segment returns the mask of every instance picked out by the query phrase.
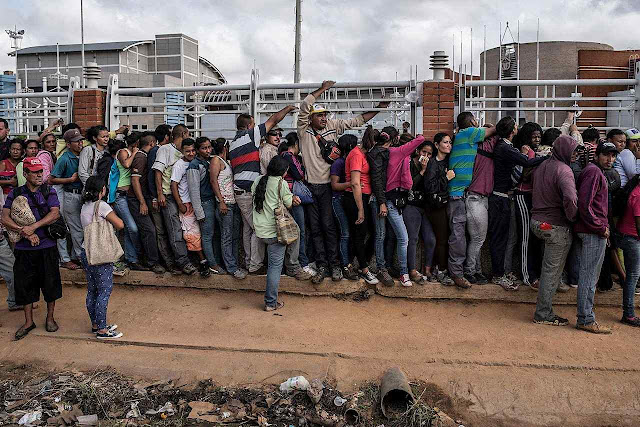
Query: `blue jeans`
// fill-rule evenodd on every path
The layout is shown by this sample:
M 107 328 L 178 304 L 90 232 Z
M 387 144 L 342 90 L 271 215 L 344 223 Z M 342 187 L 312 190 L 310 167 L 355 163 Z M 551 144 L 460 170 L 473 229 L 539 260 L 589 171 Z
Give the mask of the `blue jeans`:
M 221 263 L 220 257 L 215 248 L 213 242 L 217 205 L 215 199 L 203 200 L 201 203 L 205 216 L 205 217 L 200 223 L 203 252 L 210 266 L 219 266 Z
M 305 223 L 305 214 L 304 205 L 300 205 L 296 206 L 293 206 L 290 211 L 299 228 L 300 232 L 299 243 L 300 246 L 298 259 L 299 263 L 302 268 L 306 267 L 309 263 L 306 253 Z
M 349 266 L 351 258 L 349 253 L 350 231 L 349 223 L 343 205 L 343 194 L 332 196 L 332 201 L 333 211 L 340 229 L 340 236 L 339 245 L 341 261 L 343 266 Z
M 375 233 L 374 247 L 375 251 L 376 263 L 378 270 L 386 268 L 385 253 L 385 244 L 384 246 L 386 231 L 386 222 L 385 218 L 379 216 L 379 207 L 376 200 L 376 198 L 373 194 L 370 199 L 371 217 L 374 223 Z
M 600 273 L 604 258 L 606 246 L 606 239 L 595 234 L 587 233 L 577 233 L 580 243 L 580 269 L 578 282 L 577 303 L 577 325 L 588 325 L 595 322 L 595 316 L 593 310 L 595 289 Z
M 118 192 L 113 206 L 116 213 L 123 221 L 125 228 L 124 227 L 125 258 L 128 263 L 138 263 L 138 256 L 142 251 L 142 247 L 137 225 L 133 217 L 130 212 L 126 195 Z
M 267 246 L 268 265 L 266 281 L 266 288 L 264 301 L 266 306 L 271 307 L 275 307 L 277 303 L 279 282 L 281 277 L 285 253 L 287 246 L 280 244 L 276 238 L 261 239 L 262 243 Z
M 623 317 L 635 317 L 634 304 L 634 294 L 636 285 L 640 276 L 640 240 L 634 237 L 624 234 L 617 242 L 618 246 L 622 249 L 624 257 L 624 262 L 626 270 L 626 279 L 623 288 Z
M 227 204 L 228 209 L 226 214 L 222 215 L 219 209 L 216 206 L 215 213 L 216 218 L 221 230 L 221 248 L 222 256 L 226 270 L 231 274 L 235 273 L 238 269 L 237 258 L 237 251 L 238 239 L 233 239 L 236 220 L 240 218 L 241 214 L 239 209 L 236 204 Z M 240 229 L 238 225 L 236 229 Z
M 8 291 L 7 302 L 9 308 L 12 309 L 17 307 L 15 300 L 15 293 L 13 269 L 15 258 L 13 252 L 6 239 L 2 236 L 0 236 L 0 275 L 4 280 L 7 286 Z
M 83 249 L 81 255 L 81 259 L 87 280 L 87 290 L 86 305 L 92 325 L 96 325 L 98 329 L 105 329 L 107 325 L 107 309 L 109 300 L 113 287 L 113 264 L 111 263 L 92 266 L 88 264 L 85 250 Z

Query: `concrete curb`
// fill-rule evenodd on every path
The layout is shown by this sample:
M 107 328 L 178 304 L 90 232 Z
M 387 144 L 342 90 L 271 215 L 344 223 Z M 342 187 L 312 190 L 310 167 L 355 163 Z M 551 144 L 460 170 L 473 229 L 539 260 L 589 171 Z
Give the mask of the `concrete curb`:
M 538 294 L 526 286 L 521 286 L 518 291 L 505 291 L 499 286 L 491 284 L 485 285 L 477 285 L 465 290 L 450 286 L 444 286 L 438 283 L 430 283 L 423 286 L 415 285 L 410 288 L 402 287 L 397 280 L 395 286 L 387 287 L 380 284 L 374 287 L 367 285 L 363 280 L 357 281 L 342 280 L 334 283 L 329 277 L 319 285 L 314 285 L 309 281 L 300 281 L 287 276 L 282 276 L 279 289 L 280 293 L 310 296 L 334 296 L 347 295 L 372 289 L 379 295 L 390 298 L 398 298 L 418 300 L 459 300 L 471 302 L 489 301 L 534 304 Z M 158 275 L 151 272 L 132 271 L 123 276 L 114 276 L 114 283 L 121 285 L 170 287 L 222 290 L 229 291 L 247 291 L 264 292 L 266 283 L 265 276 L 257 276 L 249 275 L 245 280 L 237 280 L 227 275 L 213 275 L 208 278 L 202 278 L 196 274 L 192 276 L 174 276 L 170 274 Z M 616 286 L 613 291 L 604 293 L 596 292 L 595 299 L 595 306 L 622 306 L 622 290 Z M 71 270 L 61 269 L 62 284 L 86 286 L 86 277 L 82 270 Z M 554 304 L 561 305 L 576 305 L 577 289 L 572 289 L 566 293 L 555 293 Z

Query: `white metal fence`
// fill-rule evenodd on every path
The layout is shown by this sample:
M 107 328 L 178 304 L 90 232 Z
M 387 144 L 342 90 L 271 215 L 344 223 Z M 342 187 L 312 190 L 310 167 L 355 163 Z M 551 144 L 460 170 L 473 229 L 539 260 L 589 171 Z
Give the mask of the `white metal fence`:
M 464 88 L 460 88 L 459 100 L 461 111 L 472 111 L 484 124 L 490 112 L 496 112 L 496 119 L 500 119 L 504 113 L 515 115 L 516 122 L 520 122 L 521 117 L 527 117 L 545 128 L 559 126 L 556 112 L 577 111 L 599 111 L 614 112 L 618 114 L 606 114 L 608 123 L 604 126 L 596 125 L 599 130 L 640 126 L 640 108 L 639 104 L 640 86 L 640 63 L 636 63 L 635 79 L 585 79 L 563 80 L 480 80 L 466 81 Z M 609 96 L 592 97 L 584 96 L 579 92 L 579 88 L 592 86 L 611 87 L 629 87 L 621 96 L 618 91 Z M 505 88 L 514 88 L 517 95 L 521 94 L 521 88 L 535 88 L 535 97 L 502 97 Z M 495 88 L 498 96 L 487 97 L 487 88 Z M 570 92 L 570 96 L 557 96 L 557 92 L 561 87 L 564 92 Z M 593 105 L 594 101 L 605 105 Z M 539 96 L 541 88 L 544 96 Z

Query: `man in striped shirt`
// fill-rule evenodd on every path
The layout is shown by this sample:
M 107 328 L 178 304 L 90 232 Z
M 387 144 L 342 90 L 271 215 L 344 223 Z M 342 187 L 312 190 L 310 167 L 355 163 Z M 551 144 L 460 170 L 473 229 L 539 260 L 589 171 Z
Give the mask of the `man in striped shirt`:
M 252 214 L 253 210 L 253 202 L 251 190 L 252 183 L 260 176 L 260 166 L 259 149 L 261 139 L 291 112 L 295 111 L 296 107 L 290 105 L 272 115 L 266 122 L 256 126 L 253 116 L 246 114 L 240 114 L 237 119 L 237 132 L 229 147 L 229 160 L 231 164 L 233 173 L 235 198 L 243 219 L 243 243 L 246 266 L 250 274 L 261 274 L 263 269 L 264 253 L 264 248 L 254 231 Z
M 473 169 L 479 143 L 496 133 L 495 127 L 485 128 L 480 128 L 473 114 L 469 112 L 463 112 L 458 115 L 457 122 L 459 130 L 455 137 L 449 158 L 449 169 L 454 171 L 455 177 L 449 181 L 449 202 L 447 206 L 447 212 L 449 219 L 451 233 L 448 241 L 449 247 L 449 258 L 448 262 L 449 274 L 458 287 L 467 288 L 470 284 L 463 278 L 463 266 L 466 256 L 466 220 L 465 193 L 472 180 Z

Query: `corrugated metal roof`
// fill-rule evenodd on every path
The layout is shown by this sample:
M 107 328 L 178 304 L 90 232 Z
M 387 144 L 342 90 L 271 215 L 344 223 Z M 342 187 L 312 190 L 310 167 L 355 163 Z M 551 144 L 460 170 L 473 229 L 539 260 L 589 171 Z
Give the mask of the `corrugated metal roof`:
M 85 43 L 85 52 L 94 51 L 117 50 L 121 50 L 133 44 L 142 42 L 144 41 L 124 41 L 120 42 L 90 43 Z M 25 48 L 18 50 L 18 55 L 45 53 L 56 53 L 56 45 L 44 45 L 42 46 L 36 46 Z M 81 51 L 81 44 L 61 44 L 59 47 L 61 53 L 66 52 L 77 52 Z

